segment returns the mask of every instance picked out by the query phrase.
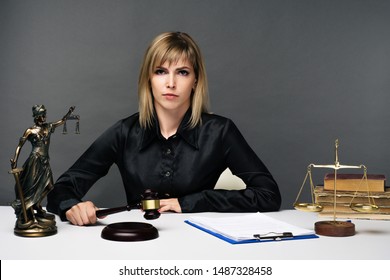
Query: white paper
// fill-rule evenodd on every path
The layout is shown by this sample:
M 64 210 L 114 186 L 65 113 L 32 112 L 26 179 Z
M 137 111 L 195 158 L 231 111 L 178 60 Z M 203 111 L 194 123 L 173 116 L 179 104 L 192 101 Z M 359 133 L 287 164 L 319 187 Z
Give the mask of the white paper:
M 263 236 L 267 235 L 270 236 L 279 235 L 285 232 L 289 232 L 296 236 L 309 235 L 314 234 L 314 231 L 292 225 L 288 223 L 275 219 L 261 213 L 253 213 L 244 215 L 218 218 L 214 218 L 197 216 L 190 217 L 188 221 L 199 226 L 212 231 L 212 232 L 220 234 L 235 241 L 239 241 L 253 239 L 255 234 L 259 234 Z

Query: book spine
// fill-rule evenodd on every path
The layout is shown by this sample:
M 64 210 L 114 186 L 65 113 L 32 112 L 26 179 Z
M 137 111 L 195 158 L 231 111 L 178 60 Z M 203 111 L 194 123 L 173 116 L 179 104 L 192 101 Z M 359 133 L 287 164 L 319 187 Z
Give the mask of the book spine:
M 339 204 L 350 204 L 351 202 L 356 203 L 367 203 L 368 201 L 368 197 L 354 197 L 356 198 L 350 197 L 337 197 L 336 199 L 336 203 Z M 328 203 L 330 204 L 334 203 L 334 197 L 328 196 L 315 196 L 315 202 L 321 205 L 324 204 Z M 374 198 L 373 200 L 377 206 L 382 207 L 380 206 L 386 207 L 390 207 L 390 198 L 383 198 L 377 199 L 379 198 Z
M 384 192 L 385 190 L 385 181 L 383 180 L 373 180 L 367 179 L 369 180 L 355 179 L 340 179 L 336 180 L 336 190 L 343 191 L 350 191 L 369 192 L 367 191 L 374 192 Z M 335 185 L 334 187 L 335 181 L 334 179 L 327 179 L 325 180 L 324 181 L 324 190 L 329 190 L 334 191 Z

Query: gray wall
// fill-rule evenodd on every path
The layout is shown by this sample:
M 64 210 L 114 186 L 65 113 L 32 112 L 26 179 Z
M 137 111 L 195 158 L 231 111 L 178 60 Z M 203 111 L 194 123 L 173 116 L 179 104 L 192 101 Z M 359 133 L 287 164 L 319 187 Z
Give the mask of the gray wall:
M 184 1 L 78 0 L 70 1 L 48 0 L 23 1 L 19 0 L 0 0 L 0 91 L 2 119 L 1 124 L 0 205 L 8 205 L 14 198 L 13 177 L 6 172 L 10 169 L 9 161 L 24 130 L 32 124 L 31 107 L 35 104 L 45 104 L 48 110 L 48 120 L 53 121 L 62 117 L 71 105 L 76 105 L 76 113 L 81 115 L 81 135 L 62 135 L 59 129 L 53 136 L 50 150 L 51 164 L 56 178 L 70 166 L 98 135 L 114 122 L 137 110 L 137 78 L 142 56 L 152 38 L 163 31 L 184 31 L 192 35 L 202 48 L 209 76 L 212 111 L 233 119 L 253 148 L 273 173 L 283 193 L 283 208 L 290 208 L 302 183 L 308 163 L 332 164 L 334 160 L 334 142 L 337 137 L 340 142 L 340 162 L 346 164 L 366 164 L 370 173 L 382 173 L 389 177 L 390 139 L 389 112 L 390 94 L 390 1 L 315 1 L 203 0 Z M 117 169 L 113 167 L 108 176 L 99 181 L 87 196 L 101 206 L 116 206 L 124 204 L 124 193 Z M 27 142 L 19 161 L 21 166 L 31 149 Z M 315 183 L 319 183 L 326 170 L 315 170 Z M 68 122 L 68 129 L 73 131 L 74 123 Z M 301 199 L 308 200 L 308 189 Z

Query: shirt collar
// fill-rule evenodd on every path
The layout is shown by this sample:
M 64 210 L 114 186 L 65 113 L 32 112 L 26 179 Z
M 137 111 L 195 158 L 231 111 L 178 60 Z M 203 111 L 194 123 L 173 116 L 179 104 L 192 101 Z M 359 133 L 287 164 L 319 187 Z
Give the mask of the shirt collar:
M 185 141 L 196 149 L 199 149 L 198 142 L 199 129 L 199 125 L 193 128 L 189 128 L 189 122 L 191 115 L 191 109 L 189 109 L 184 116 L 175 135 L 181 136 Z M 138 149 L 140 150 L 144 149 L 151 144 L 151 143 L 155 138 L 164 139 L 160 132 L 159 124 L 156 115 L 153 120 L 152 126 L 142 130 L 143 132 L 141 136 L 140 148 Z

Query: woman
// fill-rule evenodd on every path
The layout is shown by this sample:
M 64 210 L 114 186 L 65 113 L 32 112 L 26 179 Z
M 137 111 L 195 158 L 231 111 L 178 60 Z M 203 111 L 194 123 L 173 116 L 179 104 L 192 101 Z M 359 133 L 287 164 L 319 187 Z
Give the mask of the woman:
M 198 212 L 209 211 L 232 212 L 275 211 L 280 208 L 281 198 L 277 184 L 265 166 L 249 146 L 232 121 L 226 118 L 208 113 L 208 97 L 206 71 L 201 53 L 197 45 L 188 34 L 177 32 L 169 32 L 157 36 L 146 51 L 140 72 L 138 88 L 139 102 L 139 112 L 118 122 L 97 139 L 72 167 L 59 178 L 53 190 L 48 196 L 48 210 L 60 215 L 62 220 L 67 220 L 76 225 L 96 224 L 96 206 L 90 201 L 82 202 L 82 198 L 96 181 L 107 173 L 111 165 L 115 163 L 119 168 L 124 185 L 128 204 L 134 204 L 139 200 L 144 190 L 150 188 L 161 194 L 167 194 L 169 198 L 160 200 L 160 212 Z M 213 189 L 220 175 L 227 167 L 248 185 L 244 190 L 230 191 Z
M 42 200 L 53 187 L 53 177 L 49 162 L 49 153 L 50 137 L 57 126 L 63 125 L 75 108 L 71 107 L 68 112 L 61 120 L 50 123 L 46 123 L 46 108 L 42 105 L 35 105 L 32 109 L 35 126 L 26 129 L 17 146 L 14 157 L 10 160 L 12 169 L 16 169 L 19 156 L 21 150 L 27 140 L 31 142 L 32 150 L 29 156 L 25 162 L 20 176 L 20 180 L 26 212 L 28 216 L 27 221 L 23 216 L 23 206 L 17 190 L 16 191 L 16 198 L 12 205 L 15 210 L 15 213 L 18 219 L 17 226 L 21 228 L 31 227 L 35 222 L 35 226 L 40 225 L 53 225 L 54 216 L 46 213 L 41 206 Z

